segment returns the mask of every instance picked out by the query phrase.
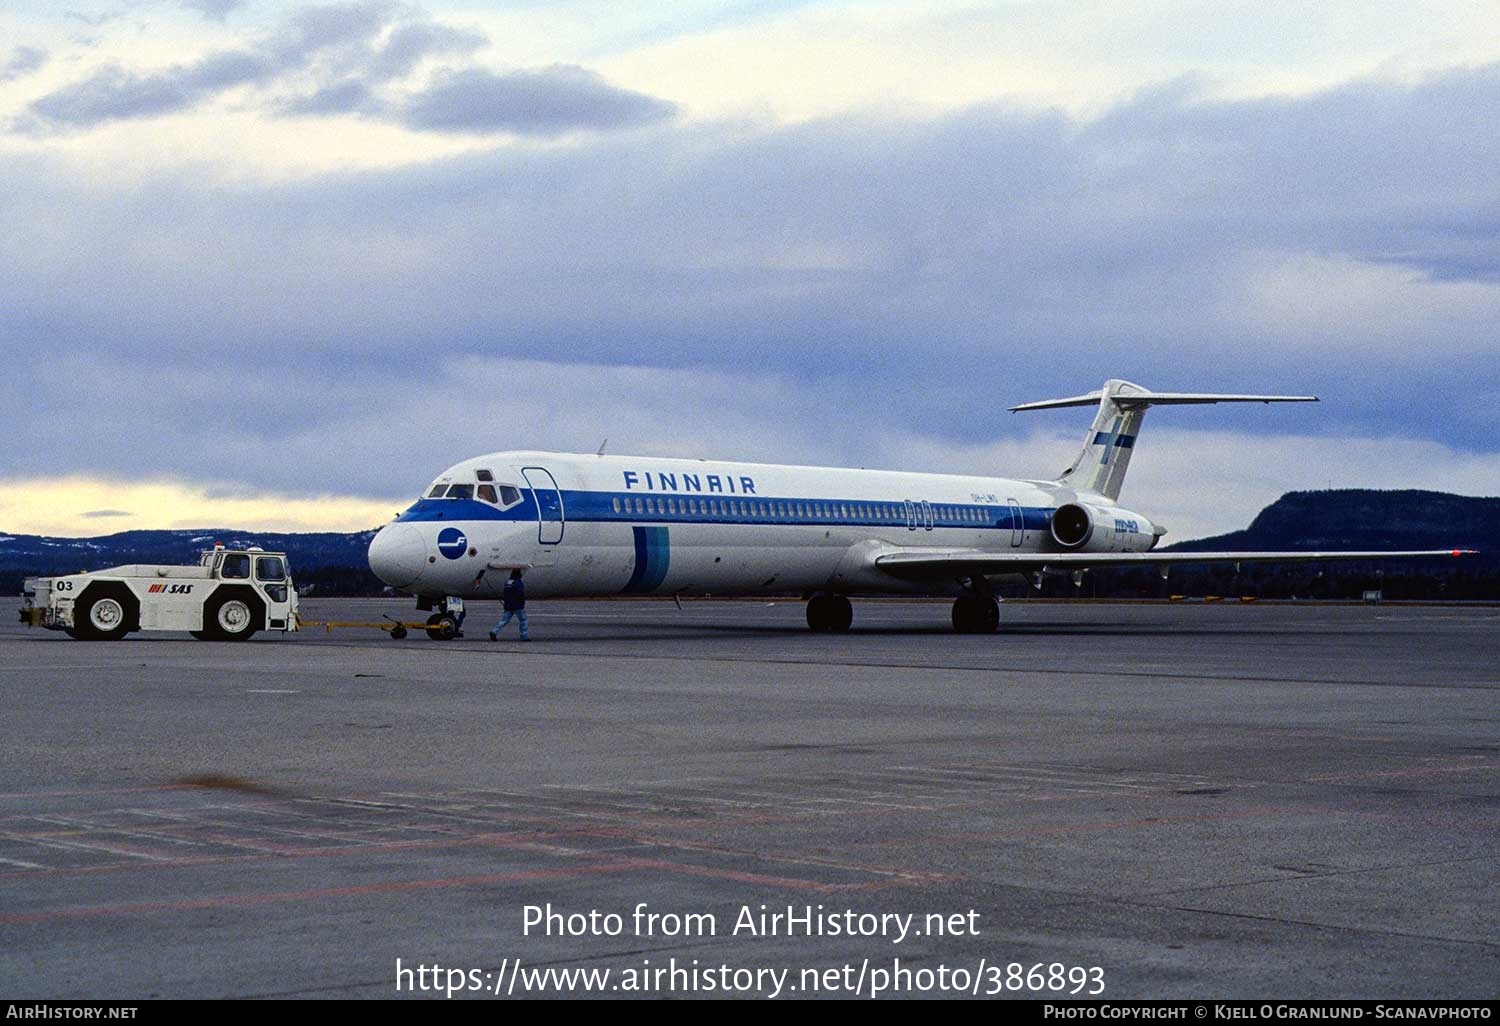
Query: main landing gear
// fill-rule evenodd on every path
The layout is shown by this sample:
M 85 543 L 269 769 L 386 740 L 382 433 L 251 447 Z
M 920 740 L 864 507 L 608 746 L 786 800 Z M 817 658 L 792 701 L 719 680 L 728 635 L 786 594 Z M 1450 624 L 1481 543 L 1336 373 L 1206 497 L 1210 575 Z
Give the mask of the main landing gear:
M 840 633 L 848 631 L 852 623 L 853 613 L 851 604 L 845 596 L 832 594 L 817 594 L 808 601 L 806 615 L 808 626 L 813 632 L 828 633 Z
M 999 629 L 1000 611 L 997 600 L 989 595 L 968 593 L 959 596 L 952 605 L 952 621 L 955 632 L 962 634 L 993 634 Z M 842 595 L 824 593 L 813 596 L 807 603 L 806 616 L 809 629 L 819 633 L 846 633 L 852 624 L 853 612 L 849 600 Z
M 1000 616 L 998 603 L 992 597 L 973 594 L 966 594 L 958 597 L 954 602 L 952 609 L 952 621 L 955 631 L 962 634 L 986 634 L 993 633 L 998 629 Z

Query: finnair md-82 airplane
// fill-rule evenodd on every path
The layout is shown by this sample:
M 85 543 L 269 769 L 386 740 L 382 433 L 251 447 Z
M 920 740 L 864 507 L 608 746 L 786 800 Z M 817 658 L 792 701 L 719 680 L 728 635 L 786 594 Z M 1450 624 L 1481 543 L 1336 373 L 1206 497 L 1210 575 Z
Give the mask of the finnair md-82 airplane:
M 497 597 L 509 570 L 522 568 L 530 596 L 594 597 L 621 594 L 672 596 L 802 594 L 807 600 L 807 622 L 814 631 L 846 631 L 852 623 L 851 594 L 953 595 L 952 621 L 959 633 L 993 632 L 1000 621 L 993 585 L 1005 578 L 1076 574 L 1092 568 L 1189 563 L 1323 561 L 1461 555 L 1461 550 L 1382 552 L 1153 552 L 1166 529 L 1117 503 L 1145 412 L 1151 406 L 1238 402 L 1308 402 L 1317 397 L 1153 392 L 1122 380 L 1109 380 L 1097 393 L 1015 406 L 1018 411 L 1098 405 L 1098 412 L 1076 459 L 1056 480 L 1043 480 L 526 451 L 496 453 L 462 461 L 443 472 L 417 502 L 376 534 L 367 554 L 373 571 L 391 586 L 417 594 L 419 608 L 431 609 L 446 596 Z

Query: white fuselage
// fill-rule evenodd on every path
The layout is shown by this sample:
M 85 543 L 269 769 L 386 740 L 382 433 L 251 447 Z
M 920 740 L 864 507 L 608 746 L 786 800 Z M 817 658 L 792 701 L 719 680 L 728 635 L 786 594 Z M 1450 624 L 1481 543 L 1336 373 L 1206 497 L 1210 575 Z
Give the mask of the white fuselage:
M 1048 529 L 1056 508 L 1081 496 L 1057 483 L 968 476 L 638 457 L 504 451 L 464 461 L 443 472 L 421 499 L 378 533 L 370 547 L 370 565 L 387 584 L 422 595 L 497 596 L 510 569 L 521 567 L 531 596 L 676 595 L 745 595 L 819 592 L 957 594 L 961 581 L 902 581 L 874 568 L 873 555 L 921 547 L 1017 552 L 1061 551 Z M 1107 510 L 1089 547 L 1121 552 L 1150 550 L 1155 540 L 1149 523 L 1095 495 L 1081 498 Z

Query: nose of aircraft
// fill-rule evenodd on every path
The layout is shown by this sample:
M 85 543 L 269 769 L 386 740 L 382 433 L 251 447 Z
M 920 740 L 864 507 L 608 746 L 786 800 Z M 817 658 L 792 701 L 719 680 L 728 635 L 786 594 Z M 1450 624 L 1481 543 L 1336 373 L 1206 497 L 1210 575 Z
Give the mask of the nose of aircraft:
M 424 537 L 417 528 L 409 524 L 387 524 L 372 539 L 368 552 L 368 561 L 373 572 L 390 586 L 404 588 L 414 582 L 425 568 L 428 554 Z

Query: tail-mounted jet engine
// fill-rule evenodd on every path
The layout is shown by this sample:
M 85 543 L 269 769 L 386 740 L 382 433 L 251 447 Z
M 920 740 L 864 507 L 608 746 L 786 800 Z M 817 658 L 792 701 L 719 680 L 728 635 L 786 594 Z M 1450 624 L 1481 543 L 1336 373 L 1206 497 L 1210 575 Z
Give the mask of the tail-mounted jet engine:
M 1050 518 L 1049 528 L 1052 538 L 1064 550 L 1084 552 L 1129 552 L 1150 550 L 1164 531 L 1139 514 L 1121 508 L 1096 506 L 1079 501 L 1061 505 Z

